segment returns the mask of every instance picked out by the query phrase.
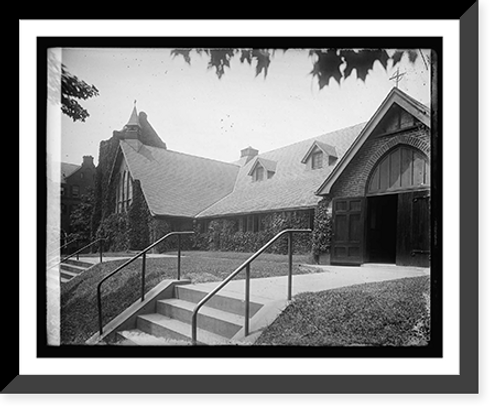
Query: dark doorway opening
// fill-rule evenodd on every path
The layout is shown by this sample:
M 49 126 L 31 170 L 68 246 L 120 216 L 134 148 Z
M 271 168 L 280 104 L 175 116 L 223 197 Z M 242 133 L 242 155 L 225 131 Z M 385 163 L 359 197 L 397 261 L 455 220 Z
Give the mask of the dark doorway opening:
M 398 198 L 397 194 L 388 195 L 368 197 L 367 220 L 367 240 L 366 251 L 368 262 L 387 263 L 396 263 L 397 231 L 397 220 Z

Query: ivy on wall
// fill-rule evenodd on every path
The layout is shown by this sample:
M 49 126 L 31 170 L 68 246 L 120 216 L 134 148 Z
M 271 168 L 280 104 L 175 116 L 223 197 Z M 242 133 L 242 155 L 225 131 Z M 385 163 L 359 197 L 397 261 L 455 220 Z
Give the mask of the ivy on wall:
M 128 226 L 127 230 L 129 242 L 129 248 L 133 250 L 141 250 L 147 247 L 150 243 L 150 235 L 149 228 L 151 220 L 151 215 L 145 199 L 141 189 L 140 183 L 138 180 L 134 180 L 132 185 L 133 187 L 133 194 L 134 196 L 130 208 L 127 213 Z
M 210 221 L 206 232 L 201 231 L 202 227 L 200 223 L 196 222 L 194 228 L 195 233 L 193 249 L 216 251 L 228 251 L 255 252 L 282 230 L 292 228 L 301 229 L 310 228 L 310 211 L 294 211 L 292 212 L 277 212 L 265 214 L 262 220 L 263 226 L 263 230 L 256 232 L 244 232 L 238 229 L 238 218 L 234 218 L 215 219 Z M 308 254 L 311 250 L 311 238 L 310 234 L 295 234 L 293 243 L 294 253 L 301 254 Z M 288 239 L 284 237 L 270 247 L 268 253 L 286 254 L 288 250 Z
M 174 219 L 160 219 L 152 216 L 141 188 L 140 181 L 134 180 L 132 184 L 134 197 L 127 212 L 116 213 L 116 189 L 118 185 L 118 175 L 112 176 L 114 163 L 120 163 L 119 138 L 114 136 L 108 140 L 101 142 L 99 156 L 99 163 L 96 169 L 96 176 L 95 197 L 91 222 L 92 236 L 103 238 L 104 243 L 103 247 L 105 251 L 113 251 L 142 250 L 166 234 L 172 231 Z M 177 238 L 173 237 L 161 243 L 154 248 L 154 252 L 163 252 L 177 249 Z M 181 240 L 181 246 L 183 250 L 192 249 L 192 241 L 184 236 Z
M 103 249 L 106 251 L 127 251 L 129 246 L 128 229 L 127 213 L 113 213 L 104 219 L 97 230 L 96 237 L 103 239 Z
M 115 213 L 116 177 L 112 177 L 112 169 L 116 159 L 119 155 L 119 139 L 114 136 L 108 140 L 101 142 L 98 165 L 96 171 L 95 197 L 91 223 L 92 235 L 103 238 L 105 251 L 140 250 L 175 229 L 186 229 L 188 222 L 179 223 L 176 219 L 152 217 L 138 180 L 133 181 L 133 200 L 128 212 Z M 329 253 L 331 236 L 331 218 L 328 213 L 328 200 L 324 200 L 319 203 L 314 212 L 310 210 L 267 213 L 260 215 L 261 224 L 259 232 L 244 232 L 238 225 L 240 217 L 209 220 L 208 226 L 201 226 L 201 222 L 195 220 L 193 224 L 194 237 L 181 237 L 181 250 L 196 249 L 200 250 L 254 252 L 259 249 L 280 231 L 291 228 L 302 229 L 311 228 L 311 214 L 314 214 L 314 228 L 312 234 L 296 234 L 293 238 L 294 253 L 303 254 L 312 253 L 316 258 L 322 253 Z M 269 248 L 269 253 L 286 254 L 288 250 L 288 238 L 283 237 Z M 156 252 L 177 250 L 177 238 L 173 237 L 157 245 Z
M 328 211 L 328 207 L 331 200 L 327 198 L 320 201 L 316 207 L 314 218 L 314 227 L 312 237 L 312 255 L 317 261 L 321 254 L 325 254 L 330 252 L 332 234 L 333 230 L 333 225 L 331 216 Z
M 119 138 L 113 136 L 108 140 L 100 142 L 99 163 L 96 169 L 95 198 L 91 223 L 92 235 L 103 238 L 104 242 L 103 247 L 105 251 L 125 251 L 130 249 L 137 250 L 143 249 L 149 245 L 150 235 L 149 224 L 151 216 L 138 181 L 133 181 L 133 190 L 134 198 L 128 212 L 115 213 L 116 199 L 117 176 L 112 176 L 115 161 L 119 155 Z
M 91 222 L 91 229 L 92 235 L 97 235 L 98 229 L 102 225 L 102 221 L 108 217 L 114 210 L 114 199 L 111 203 L 111 196 L 116 194 L 110 190 L 112 185 L 110 182 L 111 172 L 114 160 L 118 150 L 119 138 L 113 137 L 108 140 L 101 142 L 99 152 L 99 162 L 96 168 L 95 183 L 95 199 Z

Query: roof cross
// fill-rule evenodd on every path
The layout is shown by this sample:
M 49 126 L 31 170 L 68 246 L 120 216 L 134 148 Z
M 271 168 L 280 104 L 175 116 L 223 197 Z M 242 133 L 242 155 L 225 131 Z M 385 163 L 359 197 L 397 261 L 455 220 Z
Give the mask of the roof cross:
M 396 86 L 397 89 L 398 87 L 399 81 L 401 80 L 406 73 L 407 72 L 400 73 L 398 68 L 397 70 L 389 80 L 395 80 Z

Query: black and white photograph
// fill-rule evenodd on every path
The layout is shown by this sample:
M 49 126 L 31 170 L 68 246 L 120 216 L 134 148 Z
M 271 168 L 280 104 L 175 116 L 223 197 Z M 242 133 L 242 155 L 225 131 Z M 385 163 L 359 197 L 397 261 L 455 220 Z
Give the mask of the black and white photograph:
M 275 346 L 298 346 L 312 354 L 315 348 L 371 350 L 426 350 L 432 343 L 431 318 L 435 301 L 439 318 L 439 291 L 432 282 L 433 247 L 433 191 L 440 192 L 433 176 L 441 168 L 433 158 L 437 133 L 436 53 L 428 48 L 339 47 L 297 48 L 154 47 L 53 47 L 47 49 L 47 346 L 121 347 L 128 351 L 143 347 L 233 346 L 239 351 L 255 345 L 269 351 Z
M 203 413 L 331 412 L 368 413 L 432 413 L 444 406 L 459 413 L 495 405 L 495 313 L 496 278 L 487 274 L 495 260 L 495 150 L 485 144 L 484 114 L 493 133 L 495 105 L 486 106 L 483 98 L 494 99 L 496 58 L 485 26 L 495 27 L 492 2 L 458 2 L 445 9 L 430 5 L 359 5 L 332 18 L 320 14 L 314 19 L 120 19 L 19 19 L 19 198 L 6 193 L 7 202 L 19 200 L 19 278 L 4 274 L 4 358 L 1 407 L 16 412 L 49 406 L 52 412 L 86 413 L 112 409 L 125 413 L 163 410 Z M 16 244 L 5 231 L 6 262 Z M 17 150 L 6 135 L 6 160 Z

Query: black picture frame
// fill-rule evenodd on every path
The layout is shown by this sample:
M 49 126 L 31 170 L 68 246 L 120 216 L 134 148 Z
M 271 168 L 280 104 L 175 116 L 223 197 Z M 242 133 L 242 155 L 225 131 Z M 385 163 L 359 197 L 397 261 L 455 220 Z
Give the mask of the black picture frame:
M 478 236 L 478 157 L 479 153 L 478 86 L 479 4 L 475 3 L 460 17 L 460 107 L 461 186 L 473 190 L 466 193 L 461 191 L 460 210 L 461 257 L 460 264 L 460 299 L 461 309 L 460 332 L 460 375 L 454 376 L 285 376 L 184 376 L 74 376 L 45 375 L 35 376 L 12 374 L 2 393 L 6 394 L 47 393 L 209 393 L 402 393 L 477 393 L 479 381 L 478 330 L 478 272 L 479 243 Z M 9 345 L 14 348 L 13 357 L 19 350 L 19 344 L 13 342 Z M 16 286 L 12 292 L 17 293 Z

